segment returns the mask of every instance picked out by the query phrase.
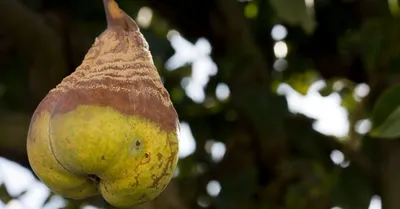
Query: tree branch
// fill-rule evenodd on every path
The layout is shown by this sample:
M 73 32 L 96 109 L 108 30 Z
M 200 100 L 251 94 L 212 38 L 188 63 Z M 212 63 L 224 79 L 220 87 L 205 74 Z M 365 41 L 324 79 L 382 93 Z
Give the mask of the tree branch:
M 0 28 L 4 29 L 5 34 L 17 47 L 20 53 L 28 63 L 30 70 L 30 88 L 32 92 L 33 104 L 37 104 L 47 93 L 52 88 L 59 83 L 67 71 L 67 64 L 65 59 L 62 40 L 60 35 L 55 33 L 56 32 L 47 26 L 43 18 L 27 8 L 18 1 L 0 0 Z M 42 81 L 46 79 L 46 83 Z
M 0 156 L 16 162 L 20 164 L 25 167 L 30 168 L 27 155 L 26 148 L 26 142 L 27 132 L 30 120 L 30 116 L 26 114 L 20 113 L 12 113 L 0 110 Z

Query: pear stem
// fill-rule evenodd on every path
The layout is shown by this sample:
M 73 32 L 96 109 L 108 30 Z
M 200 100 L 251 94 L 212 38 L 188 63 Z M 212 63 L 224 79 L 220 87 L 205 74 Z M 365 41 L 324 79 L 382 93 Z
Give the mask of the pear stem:
M 107 26 L 108 28 L 118 26 L 116 27 L 121 27 L 125 30 L 134 30 L 138 28 L 136 24 L 125 12 L 121 10 L 115 0 L 103 0 L 107 21 Z
M 116 0 L 103 0 L 107 21 L 108 28 L 109 27 L 115 26 L 119 25 L 118 22 L 123 19 L 123 15 L 121 11 L 118 6 L 118 4 L 114 1 Z

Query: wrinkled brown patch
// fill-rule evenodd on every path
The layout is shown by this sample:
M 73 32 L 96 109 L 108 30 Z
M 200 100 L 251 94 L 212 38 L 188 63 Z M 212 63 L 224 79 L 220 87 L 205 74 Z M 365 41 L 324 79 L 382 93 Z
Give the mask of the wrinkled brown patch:
M 151 121 L 159 125 L 160 129 L 167 132 L 175 132 L 178 124 L 178 116 L 170 100 L 168 93 L 162 84 L 156 69 L 152 61 L 151 55 L 148 49 L 148 44 L 139 30 L 132 20 L 125 18 L 125 13 L 123 20 L 127 22 L 132 22 L 128 28 L 114 26 L 107 29 L 95 42 L 86 55 L 84 60 L 74 73 L 67 77 L 54 89 L 49 93 L 39 106 L 36 112 L 47 111 L 62 114 L 73 110 L 80 105 L 93 105 L 107 107 L 112 107 L 123 114 L 138 116 Z M 56 111 L 53 110 L 56 104 Z
M 127 92 L 120 91 L 118 92 L 114 92 L 107 89 L 100 88 L 96 89 L 84 89 L 74 88 L 65 93 L 59 101 L 55 110 L 56 113 L 61 114 L 66 113 L 73 110 L 80 105 L 94 105 L 106 107 L 111 107 L 126 115 L 134 115 L 142 117 L 158 124 L 161 129 L 167 132 L 172 132 L 176 131 L 177 118 L 177 114 L 173 106 L 166 106 L 161 102 L 159 98 L 151 94 L 147 94 L 136 92 L 137 91 Z M 146 81 L 141 81 L 131 85 L 132 90 L 133 89 L 143 88 L 144 85 L 151 89 L 151 83 L 146 83 Z M 126 84 L 111 84 L 115 81 L 109 81 L 109 85 L 118 85 L 122 86 Z M 90 85 L 89 80 L 87 85 Z

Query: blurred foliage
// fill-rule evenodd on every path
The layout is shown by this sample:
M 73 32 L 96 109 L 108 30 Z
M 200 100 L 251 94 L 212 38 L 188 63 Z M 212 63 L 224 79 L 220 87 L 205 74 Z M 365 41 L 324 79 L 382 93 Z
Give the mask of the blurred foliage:
M 375 137 L 386 138 L 392 138 L 397 139 L 400 135 L 400 96 L 400 86 L 394 86 L 382 94 L 380 98 L 376 103 L 372 115 L 372 120 L 374 128 L 371 131 L 371 135 Z
M 308 6 L 311 4 L 314 4 L 314 1 L 308 1 L 288 0 L 270 0 L 271 6 L 276 10 L 277 16 L 281 19 L 286 23 L 295 26 L 301 26 L 304 31 L 308 34 L 313 33 L 315 29 L 316 23 L 313 14 L 313 7 Z
M 156 65 L 181 119 L 189 125 L 196 142 L 196 152 L 179 160 L 179 173 L 171 184 L 178 192 L 168 191 L 145 208 L 156 208 L 265 209 L 328 209 L 335 206 L 345 209 L 367 209 L 373 195 L 381 195 L 384 209 L 400 209 L 400 172 L 397 140 L 385 140 L 379 138 L 399 138 L 400 122 L 400 88 L 395 86 L 400 78 L 400 29 L 397 4 L 392 1 L 332 0 L 260 0 L 244 1 L 222 0 L 171 0 L 167 1 L 147 0 L 118 0 L 120 6 L 135 19 L 143 6 L 152 9 L 153 13 L 150 26 L 140 28 L 149 44 Z M 78 1 L 30 0 L 9 1 L 0 0 L 0 155 L 29 168 L 25 149 L 26 131 L 30 116 L 47 91 L 52 88 L 79 65 L 94 40 L 106 27 L 101 0 Z M 312 84 L 323 79 L 326 85 L 318 91 L 323 98 L 338 93 L 342 106 L 348 111 L 350 124 L 348 136 L 340 138 L 319 133 L 313 127 L 315 120 L 299 113 L 290 112 L 286 98 L 276 92 L 280 84 L 288 84 L 302 96 L 307 95 Z M 166 70 L 165 63 L 175 54 L 170 42 L 171 34 L 178 33 L 194 45 L 201 37 L 207 39 L 212 47 L 211 57 L 218 67 L 217 75 L 211 75 L 205 89 L 205 101 L 197 104 L 185 92 L 184 88 L 192 75 L 195 63 L 190 62 L 174 70 Z M 271 29 L 278 24 L 285 26 L 289 34 L 283 39 L 289 51 L 286 57 L 277 60 L 274 54 L 274 41 L 271 36 Z M 96 198 L 83 201 L 67 200 L 67 208 L 78 208 L 85 204 L 105 207 L 105 202 Z M 221 160 L 213 160 L 210 147 L 218 142 L 224 144 L 227 150 Z M 373 134 L 360 133 L 355 125 L 362 119 L 371 119 Z M 220 102 L 216 95 L 216 89 L 219 83 L 228 84 L 230 97 Z M 210 195 L 206 189 L 210 181 L 218 181 L 222 189 L 218 195 Z M 5 203 L 20 198 L 9 195 L 4 185 L 0 183 L 0 200 Z M 356 87 L 360 84 L 367 84 L 371 90 L 366 97 L 357 96 Z M 343 154 L 343 163 L 333 163 L 331 156 L 334 150 Z

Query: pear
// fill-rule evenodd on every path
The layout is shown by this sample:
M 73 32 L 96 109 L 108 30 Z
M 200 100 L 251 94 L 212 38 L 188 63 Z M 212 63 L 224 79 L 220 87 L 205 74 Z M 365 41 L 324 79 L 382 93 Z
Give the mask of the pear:
M 33 114 L 28 132 L 27 149 L 30 164 L 37 177 L 55 193 L 67 198 L 82 199 L 101 194 L 107 202 L 116 207 L 124 208 L 142 204 L 157 197 L 171 181 L 178 159 L 178 116 L 167 92 L 153 63 L 148 44 L 134 21 L 123 11 L 118 6 L 114 0 L 104 0 L 108 25 L 106 30 L 97 38 L 79 67 L 46 95 Z

